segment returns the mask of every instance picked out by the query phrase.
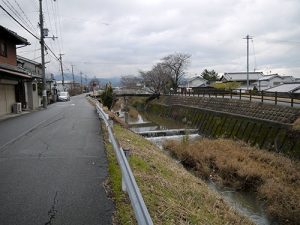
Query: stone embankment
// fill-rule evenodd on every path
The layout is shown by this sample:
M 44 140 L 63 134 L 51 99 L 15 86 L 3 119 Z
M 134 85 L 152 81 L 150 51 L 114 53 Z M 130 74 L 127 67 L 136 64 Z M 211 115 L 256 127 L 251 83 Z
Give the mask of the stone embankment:
M 207 98 L 187 96 L 162 96 L 159 100 L 155 100 L 147 106 L 147 111 L 158 114 L 163 117 L 167 117 L 187 123 L 192 127 L 198 129 L 201 134 L 211 137 L 222 137 L 238 139 L 242 140 L 258 147 L 280 152 L 295 158 L 300 158 L 300 131 L 292 129 L 292 125 L 296 119 L 300 116 L 300 110 L 295 108 L 270 105 L 261 103 L 221 98 Z

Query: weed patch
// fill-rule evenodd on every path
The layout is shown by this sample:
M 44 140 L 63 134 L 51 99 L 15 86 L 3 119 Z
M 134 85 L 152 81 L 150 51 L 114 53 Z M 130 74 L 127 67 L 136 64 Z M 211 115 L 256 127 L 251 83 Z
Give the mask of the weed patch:
M 214 224 L 252 224 L 248 219 L 240 215 L 226 204 L 217 194 L 210 190 L 206 184 L 190 173 L 181 165 L 177 163 L 153 144 L 142 137 L 118 125 L 114 125 L 114 131 L 121 146 L 125 149 L 131 149 L 131 155 L 129 161 L 131 167 L 154 224 L 162 225 L 163 224 Z
M 296 130 L 300 130 L 300 116 L 293 124 L 293 129 Z
M 257 192 L 259 198 L 263 199 L 266 203 L 267 210 L 270 215 L 276 218 L 283 224 L 299 224 L 300 218 L 300 166 L 298 161 L 293 161 L 281 155 L 254 148 L 242 142 L 238 142 L 231 140 L 220 139 L 214 140 L 206 139 L 202 139 L 194 142 L 188 143 L 170 141 L 166 143 L 164 147 L 168 150 L 187 167 L 193 170 L 199 176 L 206 179 L 210 178 L 221 185 L 232 187 L 238 190 L 253 191 Z

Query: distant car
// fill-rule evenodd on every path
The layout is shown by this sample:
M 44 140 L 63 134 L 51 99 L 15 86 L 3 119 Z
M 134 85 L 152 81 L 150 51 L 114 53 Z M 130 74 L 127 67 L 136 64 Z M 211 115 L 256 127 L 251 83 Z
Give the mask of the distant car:
M 58 96 L 58 101 L 70 101 L 70 96 L 68 92 L 60 92 Z

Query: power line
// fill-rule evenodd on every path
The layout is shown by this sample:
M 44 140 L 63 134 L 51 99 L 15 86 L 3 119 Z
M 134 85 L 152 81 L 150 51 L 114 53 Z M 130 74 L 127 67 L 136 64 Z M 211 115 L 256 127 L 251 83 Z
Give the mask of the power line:
M 34 37 L 38 40 L 40 40 L 40 38 L 39 38 L 30 31 L 24 26 L 14 17 L 1 5 L 0 4 L 0 8 L 3 10 L 16 22 L 24 29 Z M 49 50 L 58 61 L 59 59 L 49 46 L 45 43 L 45 48 L 46 46 L 47 50 Z
M 0 4 L 0 8 L 4 11 L 16 22 L 24 29 L 34 37 L 39 40 L 41 39 L 38 37 L 29 30 L 23 25 L 13 16 L 1 5 Z
M 2 1 L 6 6 L 6 7 L 10 9 L 10 10 L 18 19 L 22 21 L 23 25 L 24 25 L 29 29 L 32 31 L 33 31 L 29 24 L 27 22 L 20 14 L 11 3 L 7 0 L 6 1 L 2 0 Z
M 54 6 L 54 2 L 51 1 L 52 5 L 52 8 L 55 20 L 54 21 L 55 29 L 57 36 L 61 37 L 58 39 L 58 43 L 57 44 L 59 52 L 62 52 L 62 41 L 61 43 L 62 38 L 61 25 L 60 21 L 59 8 L 58 2 L 57 1 L 55 5 Z
M 20 5 L 16 0 L 14 0 L 16 4 L 19 8 L 29 23 L 35 32 L 37 32 L 37 30 L 28 17 L 25 13 L 21 6 Z

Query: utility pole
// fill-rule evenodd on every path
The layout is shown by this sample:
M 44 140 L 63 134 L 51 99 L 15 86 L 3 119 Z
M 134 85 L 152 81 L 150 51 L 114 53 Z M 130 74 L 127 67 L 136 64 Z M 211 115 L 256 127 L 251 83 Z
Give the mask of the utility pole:
M 72 73 L 73 83 L 72 87 L 74 90 L 75 81 L 73 67 L 74 65 L 73 64 L 71 65 L 72 69 Z
M 87 80 L 87 75 L 85 75 L 85 83 L 86 87 L 85 90 L 88 91 L 89 91 Z
M 252 36 L 251 38 L 248 34 L 245 38 L 242 38 L 247 40 L 247 90 L 249 90 L 249 39 L 252 39 Z
M 64 75 L 62 61 L 62 55 L 65 55 L 63 54 L 59 54 L 60 58 L 59 58 L 61 70 L 62 77 L 62 81 L 63 91 L 65 91 L 64 80 Z
M 40 13 L 39 17 L 40 21 L 40 36 L 41 52 L 42 70 L 42 94 L 43 108 L 47 108 L 47 96 L 46 85 L 45 68 L 45 57 L 44 53 L 45 49 L 44 34 L 44 25 L 42 7 L 42 0 L 39 0 L 39 9 Z
M 82 82 L 82 74 L 84 73 L 80 72 L 81 83 L 80 88 L 81 86 L 81 93 L 83 93 Z

